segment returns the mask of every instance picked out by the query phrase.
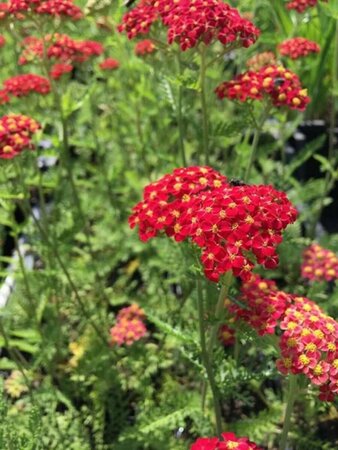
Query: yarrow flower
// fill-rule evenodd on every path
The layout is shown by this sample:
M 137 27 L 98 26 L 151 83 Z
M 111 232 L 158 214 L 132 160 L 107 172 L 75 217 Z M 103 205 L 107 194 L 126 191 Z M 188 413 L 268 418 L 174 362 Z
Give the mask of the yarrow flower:
M 78 41 L 73 39 L 67 35 L 57 33 L 53 35 L 48 35 L 44 37 L 44 40 L 31 36 L 28 37 L 23 40 L 22 45 L 24 49 L 19 58 L 19 64 L 23 65 L 35 60 L 36 59 L 40 60 L 43 58 L 44 48 L 44 42 L 45 40 L 46 53 L 48 58 L 66 64 L 83 63 L 92 57 L 99 56 L 103 53 L 103 47 L 101 43 L 94 41 Z
M 255 262 L 267 268 L 274 268 L 279 263 L 275 248 L 282 240 L 282 231 L 296 219 L 297 212 L 284 193 L 275 190 L 272 186 L 256 185 L 231 186 L 223 175 L 209 167 L 198 167 L 192 167 L 175 169 L 172 173 L 166 175 L 156 182 L 149 184 L 144 190 L 143 200 L 135 206 L 128 222 L 133 229 L 138 224 L 140 240 L 146 241 L 161 233 L 173 238 L 178 242 L 188 239 L 202 249 L 201 260 L 205 274 L 211 280 L 217 282 L 222 274 L 231 270 L 235 276 L 247 279 L 250 275 Z
M 288 9 L 294 9 L 298 12 L 301 13 L 305 11 L 307 9 L 316 6 L 318 2 L 318 0 L 291 0 L 286 5 Z
M 31 142 L 32 137 L 41 127 L 39 123 L 27 116 L 19 114 L 10 114 L 0 118 L 0 158 L 5 159 L 11 159 L 26 149 L 32 149 L 34 148 Z
M 235 433 L 228 432 L 222 433 L 221 438 L 214 437 L 210 438 L 199 438 L 194 442 L 190 448 L 190 450 L 247 450 L 262 450 L 255 443 L 251 441 L 246 437 L 236 437 Z
M 239 298 L 246 308 L 242 308 L 236 304 L 227 301 L 226 304 L 230 312 L 234 314 L 237 320 L 242 319 L 256 330 L 259 335 L 273 334 L 286 309 L 291 302 L 291 298 L 289 294 L 279 291 L 274 281 L 265 280 L 253 273 L 252 276 L 245 282 L 241 285 L 241 294 Z
M 248 68 L 254 71 L 257 71 L 263 67 L 269 65 L 274 65 L 277 63 L 275 54 L 272 52 L 266 51 L 268 52 L 264 52 L 253 55 L 250 59 L 247 60 L 246 65 Z
M 74 20 L 77 20 L 83 17 L 83 14 L 80 8 L 74 4 L 73 0 L 9 0 L 8 5 L 8 13 L 16 13 L 33 12 L 39 14 L 45 14 L 53 16 L 57 16 L 68 17 Z
M 320 393 L 319 398 L 331 402 L 338 393 L 338 352 L 337 348 L 338 332 L 338 323 L 324 312 L 319 306 L 310 300 L 304 297 L 293 296 L 292 303 L 286 310 L 283 319 L 280 324 L 283 333 L 280 339 L 281 358 L 277 362 L 277 367 L 282 373 L 303 374 L 315 385 L 320 387 Z
M 21 97 L 26 96 L 32 93 L 37 93 L 43 95 L 45 95 L 49 93 L 51 89 L 50 83 L 48 79 L 44 77 L 38 75 L 32 74 L 25 74 L 12 77 L 8 79 L 3 82 L 3 88 L 6 93 L 12 96 L 17 97 Z
M 169 44 L 178 43 L 183 51 L 196 46 L 201 42 L 208 45 L 217 40 L 226 45 L 236 42 L 239 46 L 248 47 L 255 42 L 259 34 L 259 30 L 249 21 L 240 16 L 238 10 L 219 0 L 194 0 L 190 1 L 182 0 L 142 0 L 136 7 L 124 15 L 121 23 L 118 28 L 120 32 L 126 32 L 130 40 L 139 35 L 148 33 L 153 23 L 158 20 L 167 28 L 167 39 Z
M 0 35 L 0 48 L 4 46 L 6 44 L 6 40 L 4 36 Z
M 121 346 L 125 344 L 128 346 L 139 340 L 147 334 L 147 330 L 145 325 L 143 321 L 145 317 L 144 311 L 136 304 L 132 304 L 130 307 L 122 308 L 119 312 L 117 316 L 117 320 L 115 325 L 111 328 L 110 332 L 111 336 L 111 344 Z
M 317 43 L 301 37 L 296 37 L 283 41 L 278 47 L 280 54 L 284 56 L 288 56 L 292 59 L 296 59 L 300 58 L 305 57 L 312 53 L 316 53 L 320 52 L 320 47 Z
M 248 71 L 237 76 L 232 80 L 221 83 L 215 90 L 216 95 L 221 99 L 227 98 L 233 100 L 244 102 L 248 100 L 258 100 L 269 99 L 274 107 L 278 107 L 287 106 L 288 108 L 303 111 L 306 107 L 310 100 L 307 94 L 307 90 L 302 87 L 298 76 L 291 71 L 281 66 L 266 66 L 257 71 Z
M 149 39 L 144 39 L 146 40 L 139 41 L 135 46 L 135 54 L 138 56 L 145 56 L 149 54 L 154 53 L 156 50 L 155 44 Z
M 116 70 L 120 65 L 119 61 L 110 57 L 107 58 L 99 64 L 99 67 L 103 70 Z
M 227 325 L 228 324 L 222 324 L 219 329 L 218 336 L 219 340 L 223 346 L 230 346 L 234 344 L 235 342 L 235 330 Z
M 326 249 L 315 243 L 306 249 L 303 254 L 303 261 L 301 267 L 301 273 L 302 277 L 308 279 L 312 281 L 330 281 L 338 279 L 338 258 L 336 254 L 330 250 Z
M 54 79 L 58 79 L 63 75 L 72 71 L 74 67 L 72 65 L 68 64 L 60 63 L 58 63 L 53 65 L 50 72 L 50 76 Z

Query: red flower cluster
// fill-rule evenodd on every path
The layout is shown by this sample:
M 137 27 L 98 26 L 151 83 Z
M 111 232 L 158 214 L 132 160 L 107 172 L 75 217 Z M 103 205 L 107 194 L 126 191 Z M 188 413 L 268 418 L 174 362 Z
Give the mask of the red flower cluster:
M 318 0 L 291 0 L 286 5 L 288 9 L 294 9 L 298 12 L 300 13 L 304 12 L 308 8 L 316 6 L 318 2 Z
M 0 5 L 0 20 L 4 20 L 7 17 L 8 13 L 8 3 L 1 2 Z
M 151 40 L 147 39 L 140 41 L 135 45 L 135 54 L 138 56 L 144 56 L 152 53 L 156 51 L 156 48 L 154 44 Z
M 120 346 L 124 344 L 129 345 L 145 336 L 147 332 L 146 327 L 143 321 L 145 317 L 144 311 L 136 304 L 133 304 L 129 307 L 127 307 L 120 310 L 117 316 L 117 321 L 114 327 L 112 327 L 110 331 L 111 337 L 111 343 Z
M 18 75 L 8 79 L 3 82 L 3 91 L 12 96 L 17 97 L 21 97 L 26 96 L 32 93 L 36 93 L 44 95 L 50 93 L 51 87 L 48 79 L 44 77 L 38 75 L 32 74 L 24 74 L 22 75 Z
M 119 61 L 110 57 L 107 58 L 99 64 L 99 67 L 103 70 L 116 70 L 120 65 Z
M 219 340 L 223 346 L 230 346 L 234 344 L 235 342 L 235 330 L 224 323 L 223 325 L 221 325 L 219 329 L 218 336 Z
M 278 291 L 276 284 L 272 281 L 263 279 L 254 273 L 249 280 L 242 284 L 240 300 L 247 308 L 242 308 L 236 304 L 227 301 L 226 305 L 231 313 L 235 314 L 237 319 L 241 319 L 250 325 L 257 331 L 259 335 L 272 334 L 274 333 L 279 320 L 283 317 L 285 311 L 291 302 L 291 296 L 281 291 Z
M 53 65 L 50 72 L 50 76 L 54 79 L 58 79 L 63 75 L 67 73 L 69 73 L 73 70 L 73 66 L 69 64 L 59 63 Z
M 32 149 L 33 147 L 31 140 L 33 134 L 41 128 L 39 123 L 32 119 L 24 115 L 18 114 L 10 114 L 0 118 L 0 158 L 5 159 L 11 159 L 26 149 Z
M 279 344 L 281 351 L 281 357 L 277 362 L 277 367 L 282 373 L 303 374 L 315 385 L 320 386 L 320 399 L 329 401 L 333 400 L 334 396 L 338 394 L 338 352 L 337 348 L 338 332 L 338 323 L 332 318 L 326 315 L 320 307 L 310 300 L 304 297 L 293 296 L 293 300 L 292 305 L 287 308 L 280 326 L 283 331 Z
M 338 279 L 338 259 L 337 255 L 333 252 L 329 250 L 324 248 L 317 244 L 313 244 L 305 250 L 303 254 L 303 260 L 301 268 L 301 273 L 303 278 L 306 278 L 312 281 L 330 281 Z
M 130 39 L 140 34 L 148 33 L 153 22 L 160 20 L 167 29 L 167 37 L 169 45 L 177 41 L 183 51 L 196 46 L 203 41 L 207 46 L 217 39 L 224 45 L 235 42 L 244 47 L 248 47 L 255 42 L 259 34 L 259 30 L 249 21 L 240 16 L 238 10 L 218 0 L 143 0 L 131 11 L 124 15 L 122 23 L 118 28 L 120 32 L 125 31 Z
M 133 208 L 133 213 L 129 219 L 129 223 L 132 229 L 138 224 L 140 240 L 146 241 L 162 231 L 177 241 L 188 239 L 202 249 L 201 261 L 204 267 L 205 275 L 211 280 L 217 282 L 222 274 L 230 270 L 237 276 L 246 279 L 250 276 L 254 264 L 252 255 L 256 256 L 254 261 L 268 268 L 274 268 L 279 263 L 275 248 L 282 240 L 282 231 L 296 219 L 297 212 L 284 193 L 277 191 L 270 186 L 258 185 L 233 186 L 227 182 L 226 178 L 211 167 L 192 167 L 175 169 L 172 173 L 166 175 L 156 182 L 149 185 L 144 189 L 144 199 Z
M 6 42 L 6 40 L 4 36 L 0 35 L 0 48 L 4 46 Z
M 226 433 L 222 433 L 222 438 L 220 439 L 216 437 L 214 438 L 198 438 L 191 446 L 190 450 L 235 450 L 260 450 L 261 448 L 257 446 L 258 445 L 251 441 L 246 437 L 237 438 L 234 433 L 228 432 Z
M 86 62 L 90 57 L 102 55 L 103 51 L 103 47 L 101 43 L 94 41 L 77 41 L 66 35 L 57 33 L 53 35 L 48 35 L 44 37 L 46 54 L 49 59 L 55 60 L 67 64 L 72 64 Z M 44 48 L 44 44 L 43 40 L 35 37 L 26 37 L 22 44 L 24 49 L 19 59 L 19 64 L 23 65 L 30 62 L 36 58 L 41 59 L 43 58 Z
M 39 14 L 46 14 L 54 16 L 63 16 L 71 18 L 76 21 L 84 16 L 80 8 L 74 4 L 73 0 L 9 0 L 8 5 L 8 12 L 12 13 L 33 12 Z
M 312 53 L 316 53 L 320 52 L 320 47 L 317 43 L 301 37 L 296 37 L 283 41 L 278 47 L 280 54 L 284 56 L 288 56 L 292 59 L 296 59 L 307 56 Z
M 220 100 L 226 98 L 243 102 L 249 100 L 262 100 L 267 97 L 275 107 L 287 106 L 291 109 L 296 109 L 301 111 L 305 110 L 307 104 L 309 103 L 310 99 L 307 95 L 307 90 L 302 88 L 300 81 L 297 75 L 281 66 L 271 66 L 266 66 L 257 71 L 248 71 L 239 75 L 233 80 L 224 82 L 217 87 L 215 91 Z
M 257 71 L 263 67 L 269 65 L 275 65 L 277 61 L 275 56 L 273 52 L 271 52 L 267 51 L 267 52 L 258 53 L 253 56 L 246 62 L 246 66 L 250 69 L 254 71 Z

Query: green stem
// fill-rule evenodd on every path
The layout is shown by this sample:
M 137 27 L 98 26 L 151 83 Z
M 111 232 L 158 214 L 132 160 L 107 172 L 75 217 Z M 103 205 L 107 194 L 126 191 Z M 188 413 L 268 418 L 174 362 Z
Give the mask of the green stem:
M 177 117 L 179 132 L 179 145 L 182 162 L 183 166 L 187 166 L 187 160 L 185 152 L 184 138 L 184 134 L 183 119 L 182 115 L 183 93 L 183 89 L 181 84 L 180 83 L 178 90 L 178 96 L 177 113 Z M 179 75 L 181 75 L 182 71 L 182 66 L 180 58 L 180 52 L 178 55 L 178 63 Z
M 263 111 L 255 129 L 253 141 L 252 143 L 250 156 L 248 165 L 245 172 L 244 179 L 243 181 L 246 182 L 249 180 L 250 174 L 255 161 L 257 149 L 263 126 L 271 107 L 270 104 L 267 104 Z
M 201 46 L 201 50 L 200 55 L 201 53 L 200 76 L 200 93 L 202 113 L 202 121 L 203 145 L 203 149 L 205 164 L 209 164 L 209 131 L 208 114 L 206 96 L 206 71 L 207 67 L 206 58 L 206 47 L 202 42 Z
M 287 450 L 287 439 L 291 424 L 292 413 L 294 404 L 296 398 L 297 386 L 297 377 L 294 375 L 289 375 L 289 382 L 287 398 L 287 402 L 285 411 L 283 427 L 279 446 L 279 450 Z
M 201 352 L 202 360 L 206 371 L 212 394 L 214 407 L 215 416 L 216 424 L 216 431 L 218 436 L 220 436 L 222 432 L 222 427 L 221 410 L 219 398 L 219 394 L 217 386 L 215 380 L 212 366 L 212 362 L 209 355 L 207 348 L 205 332 L 204 312 L 203 295 L 202 288 L 200 279 L 198 279 L 197 282 L 198 314 L 199 320 L 199 328 L 200 336 Z M 204 399 L 202 395 L 202 410 L 204 405 Z

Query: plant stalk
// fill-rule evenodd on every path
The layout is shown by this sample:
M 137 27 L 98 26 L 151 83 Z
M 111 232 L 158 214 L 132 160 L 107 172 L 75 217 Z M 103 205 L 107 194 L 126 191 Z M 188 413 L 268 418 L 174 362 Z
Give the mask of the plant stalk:
M 297 387 L 297 377 L 291 374 L 289 377 L 289 381 L 287 398 L 287 402 L 285 411 L 283 427 L 279 446 L 279 450 L 287 450 L 287 441 L 288 435 L 291 425 L 291 421 L 293 408 L 296 397 Z

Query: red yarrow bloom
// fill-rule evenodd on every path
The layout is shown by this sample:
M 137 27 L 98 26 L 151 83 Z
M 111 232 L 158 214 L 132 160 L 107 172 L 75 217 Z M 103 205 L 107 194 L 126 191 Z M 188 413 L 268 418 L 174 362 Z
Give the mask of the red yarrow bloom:
M 114 70 L 118 69 L 120 65 L 119 61 L 110 57 L 107 58 L 99 64 L 99 67 L 103 70 Z
M 56 63 L 58 64 L 54 64 L 51 69 L 50 74 L 51 77 L 56 80 L 60 78 L 63 75 L 67 73 L 70 73 L 74 68 L 72 65 L 68 64 L 60 63 Z
M 38 75 L 32 74 L 24 74 L 22 75 L 18 75 L 8 79 L 3 82 L 3 87 L 4 91 L 11 96 L 18 97 L 23 97 L 33 93 L 37 93 L 43 95 L 48 94 L 51 90 L 50 81 L 46 78 Z
M 298 59 L 307 56 L 312 53 L 320 53 L 320 47 L 317 43 L 302 37 L 296 37 L 283 41 L 278 47 L 279 53 L 283 56 L 287 56 L 293 59 Z
M 273 106 L 278 107 L 285 106 L 289 108 L 304 111 L 310 100 L 307 94 L 307 90 L 303 88 L 297 75 L 281 66 L 265 66 L 257 71 L 248 71 L 237 76 L 232 80 L 221 83 L 215 90 L 216 95 L 221 99 L 226 98 L 243 102 L 254 100 L 269 100 Z
M 45 44 L 46 54 L 49 60 L 72 65 L 76 63 L 82 63 L 88 60 L 92 57 L 100 56 L 104 50 L 102 44 L 96 41 L 78 41 L 73 39 L 69 36 L 64 34 L 55 33 L 54 35 L 46 35 L 43 40 L 32 36 L 26 37 L 22 43 L 23 49 L 19 59 L 19 64 L 23 65 L 36 60 L 40 61 L 43 57 L 44 47 Z
M 8 5 L 8 12 L 13 14 L 18 13 L 32 12 L 39 14 L 45 14 L 53 16 L 67 17 L 73 20 L 77 20 L 83 17 L 83 14 L 80 8 L 74 4 L 73 0 L 9 0 Z
M 39 123 L 27 116 L 19 114 L 10 114 L 0 118 L 0 159 L 11 159 L 26 149 L 32 149 L 34 148 L 31 142 L 32 137 L 41 127 Z
M 248 47 L 255 43 L 260 31 L 249 21 L 240 16 L 238 10 L 218 0 L 196 0 L 192 1 L 182 0 L 143 0 L 132 10 L 125 14 L 118 28 L 120 32 L 126 32 L 129 40 L 141 34 L 147 34 L 155 21 L 160 21 L 167 29 L 167 39 L 169 44 L 178 43 L 182 51 L 195 47 L 201 42 L 208 45 L 218 40 L 224 45 L 235 43 L 239 46 Z
M 6 40 L 4 36 L 0 35 L 0 48 L 4 46 L 6 44 Z
M 216 437 L 208 438 L 203 437 L 198 439 L 191 445 L 190 450 L 247 450 L 262 450 L 258 445 L 251 441 L 246 437 L 242 437 L 238 438 L 234 433 L 228 432 L 222 434 L 220 439 Z
M 230 346 L 234 344 L 235 342 L 235 330 L 227 325 L 228 324 L 222 324 L 219 329 L 218 336 L 220 343 L 224 346 Z
M 291 0 L 293 1 L 289 1 L 286 6 L 289 9 L 294 9 L 298 12 L 301 13 L 305 11 L 307 9 L 316 6 L 318 2 L 318 0 Z
M 124 345 L 130 346 L 135 342 L 146 336 L 147 332 L 146 326 L 143 321 L 145 317 L 144 311 L 136 304 L 132 304 L 131 306 L 124 308 L 120 310 L 117 316 L 116 324 L 112 327 L 110 331 L 111 339 L 111 344 L 120 346 Z
M 144 39 L 146 40 L 139 41 L 135 46 L 135 54 L 138 56 L 146 56 L 146 55 L 154 53 L 156 50 L 155 44 L 149 39 Z
M 224 176 L 209 167 L 194 166 L 185 168 L 176 169 L 156 182 L 145 187 L 143 200 L 135 206 L 128 222 L 133 229 L 138 224 L 140 240 L 144 241 L 163 233 L 177 241 L 187 240 L 201 248 L 201 260 L 206 276 L 211 280 L 217 282 L 222 274 L 230 270 L 238 277 L 248 279 L 256 262 L 267 268 L 277 267 L 278 261 L 275 248 L 282 240 L 282 231 L 296 219 L 297 212 L 284 193 L 276 191 L 273 187 L 260 185 L 231 186 Z M 254 261 L 250 255 L 254 255 Z
M 338 258 L 336 254 L 330 250 L 326 249 L 315 243 L 310 246 L 304 251 L 303 255 L 303 259 L 301 267 L 301 273 L 302 277 L 308 279 L 312 281 L 332 281 L 338 279 Z

